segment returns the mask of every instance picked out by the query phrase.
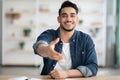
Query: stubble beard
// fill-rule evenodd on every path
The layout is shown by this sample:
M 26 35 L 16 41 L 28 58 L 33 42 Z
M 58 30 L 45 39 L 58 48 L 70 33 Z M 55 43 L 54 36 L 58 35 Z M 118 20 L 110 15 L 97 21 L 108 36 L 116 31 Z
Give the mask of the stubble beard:
M 62 26 L 60 27 L 65 31 L 69 32 L 73 31 L 75 27 L 74 27 L 71 29 L 67 29 Z

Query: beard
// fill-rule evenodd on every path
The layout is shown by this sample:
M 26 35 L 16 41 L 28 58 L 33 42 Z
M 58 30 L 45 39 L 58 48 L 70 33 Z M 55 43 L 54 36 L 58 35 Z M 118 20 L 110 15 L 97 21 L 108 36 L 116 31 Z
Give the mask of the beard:
M 70 32 L 74 30 L 74 26 L 72 29 L 67 29 L 62 26 L 60 27 L 65 31 Z

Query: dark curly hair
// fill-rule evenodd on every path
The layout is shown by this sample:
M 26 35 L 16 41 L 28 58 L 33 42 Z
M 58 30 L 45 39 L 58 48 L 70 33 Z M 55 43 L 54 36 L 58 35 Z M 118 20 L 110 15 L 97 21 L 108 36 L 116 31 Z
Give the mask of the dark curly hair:
M 78 14 L 78 8 L 76 4 L 75 3 L 71 3 L 73 2 L 66 0 L 68 1 L 64 1 L 62 4 L 60 9 L 59 10 L 58 14 L 60 15 L 62 9 L 66 7 L 71 7 L 75 9 L 77 14 Z

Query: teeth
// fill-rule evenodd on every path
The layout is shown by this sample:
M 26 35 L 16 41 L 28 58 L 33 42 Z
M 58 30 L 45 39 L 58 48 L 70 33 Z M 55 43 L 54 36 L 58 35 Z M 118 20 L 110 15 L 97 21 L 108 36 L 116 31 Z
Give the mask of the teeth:
M 70 23 L 65 23 L 68 24 L 72 24 Z

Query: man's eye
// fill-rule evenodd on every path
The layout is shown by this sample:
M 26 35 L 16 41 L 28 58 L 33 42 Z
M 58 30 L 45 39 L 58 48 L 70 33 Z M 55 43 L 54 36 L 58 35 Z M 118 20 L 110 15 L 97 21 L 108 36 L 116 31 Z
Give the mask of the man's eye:
M 75 17 L 75 15 L 70 16 L 73 17 Z
M 66 15 L 62 15 L 62 17 L 68 17 Z

